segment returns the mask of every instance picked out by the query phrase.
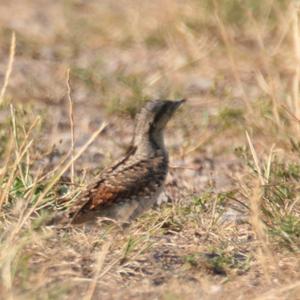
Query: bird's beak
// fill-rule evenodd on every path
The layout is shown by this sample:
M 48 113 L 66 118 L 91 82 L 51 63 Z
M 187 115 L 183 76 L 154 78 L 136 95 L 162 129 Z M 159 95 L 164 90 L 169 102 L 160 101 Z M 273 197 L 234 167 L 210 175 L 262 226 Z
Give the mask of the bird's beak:
M 187 101 L 186 99 L 183 99 L 175 101 L 178 102 L 180 104 L 181 104 Z
M 186 99 L 180 99 L 182 100 L 178 100 L 174 101 L 174 110 L 175 110 L 185 102 L 186 102 Z

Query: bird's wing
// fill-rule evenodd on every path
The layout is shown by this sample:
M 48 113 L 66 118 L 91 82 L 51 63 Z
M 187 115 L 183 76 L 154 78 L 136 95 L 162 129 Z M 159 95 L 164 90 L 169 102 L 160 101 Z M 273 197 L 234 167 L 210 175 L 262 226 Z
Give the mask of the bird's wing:
M 118 160 L 114 165 L 110 167 L 105 169 L 101 174 L 94 179 L 92 183 L 91 183 L 86 187 L 84 191 L 81 192 L 78 199 L 76 199 L 76 203 L 74 203 L 72 207 L 69 211 L 69 215 L 72 216 L 76 215 L 77 212 L 89 201 L 91 192 L 99 188 L 99 186 L 105 182 L 109 176 L 111 174 L 117 170 L 123 164 L 135 153 L 136 149 L 136 147 L 130 147 L 125 156 Z
M 70 217 L 74 220 L 79 215 L 81 215 L 88 211 L 100 209 L 118 202 L 125 201 L 133 195 L 137 195 L 137 196 L 147 188 L 155 188 L 161 184 L 167 174 L 163 167 L 161 172 L 158 172 L 157 164 L 164 163 L 163 158 L 154 158 L 150 164 L 148 160 L 143 160 L 128 165 L 124 165 L 117 169 L 103 173 L 100 179 L 89 186 L 80 196 L 77 202 L 70 212 Z

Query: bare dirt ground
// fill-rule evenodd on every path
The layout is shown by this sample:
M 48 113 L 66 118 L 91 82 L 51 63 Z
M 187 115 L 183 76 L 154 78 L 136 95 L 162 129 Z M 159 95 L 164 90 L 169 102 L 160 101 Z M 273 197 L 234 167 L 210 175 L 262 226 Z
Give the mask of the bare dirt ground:
M 0 1 L 0 83 L 4 82 L 0 100 L 0 277 L 0 299 L 296 299 L 300 299 L 300 218 L 299 190 L 300 168 L 299 120 L 300 40 L 297 4 L 290 1 L 143 1 L 82 1 L 76 0 L 54 1 Z M 165 190 L 165 201 L 142 216 L 124 230 L 108 224 L 62 228 L 44 226 L 45 216 L 57 213 L 61 208 L 60 198 L 78 191 L 106 166 L 122 155 L 131 141 L 135 114 L 146 100 L 159 98 L 173 99 L 188 98 L 187 102 L 170 123 L 166 133 L 166 143 L 170 152 L 170 169 Z M 70 132 L 70 103 L 67 96 L 71 96 L 73 106 L 75 154 L 82 149 L 96 130 L 106 121 L 107 126 L 74 163 L 75 175 L 73 184 L 69 165 L 72 140 Z M 67 74 L 69 68 L 71 91 L 68 95 Z M 12 73 L 8 67 L 11 53 Z M 15 43 L 11 38 L 15 31 Z

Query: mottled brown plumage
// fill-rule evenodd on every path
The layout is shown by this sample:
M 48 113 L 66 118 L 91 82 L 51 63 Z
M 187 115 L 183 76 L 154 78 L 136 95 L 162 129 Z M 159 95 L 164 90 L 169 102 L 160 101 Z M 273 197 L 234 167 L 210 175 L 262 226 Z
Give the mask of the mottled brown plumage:
M 163 186 L 168 170 L 168 154 L 164 145 L 163 132 L 168 121 L 176 110 L 184 100 L 175 101 L 163 100 L 149 101 L 137 116 L 135 131 L 131 147 L 127 154 L 110 168 L 106 170 L 92 183 L 87 188 L 79 197 L 74 205 L 68 213 L 67 218 L 70 223 L 80 223 L 94 220 L 98 217 L 106 217 L 114 219 L 122 223 L 127 222 L 135 218 L 155 203 L 162 190 Z

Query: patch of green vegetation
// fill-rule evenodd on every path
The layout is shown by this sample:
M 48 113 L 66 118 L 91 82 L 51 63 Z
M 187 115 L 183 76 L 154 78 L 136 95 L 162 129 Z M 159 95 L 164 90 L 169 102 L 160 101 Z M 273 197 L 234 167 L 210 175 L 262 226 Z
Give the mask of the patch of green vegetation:
M 223 275 L 228 275 L 228 274 L 230 267 L 233 263 L 233 257 L 230 256 L 221 251 L 216 251 L 218 252 L 213 252 L 205 254 L 204 257 L 207 264 L 207 266 L 214 274 Z
M 3 159 L 4 159 L 4 155 L 7 149 L 7 146 L 9 142 L 9 132 L 11 132 L 7 129 L 8 125 L 6 124 L 1 124 L 0 129 L 0 160 Z
M 230 107 L 225 107 L 219 112 L 218 117 L 218 121 L 221 127 L 225 129 L 226 128 L 235 128 L 240 126 L 244 121 L 244 114 L 242 109 Z
M 268 231 L 281 245 L 283 245 L 289 249 L 300 249 L 299 236 L 300 223 L 299 222 L 299 208 L 297 204 L 298 184 L 300 177 L 300 165 L 292 161 L 281 161 L 274 157 L 270 165 L 269 176 L 266 167 L 269 162 L 265 162 L 265 167 L 261 168 L 264 172 L 261 176 L 266 180 L 266 184 L 261 186 L 262 196 L 260 209 L 261 209 L 263 221 L 267 225 Z M 243 159 L 243 160 L 251 170 L 250 176 L 249 180 L 257 180 L 259 175 L 254 162 L 246 148 L 239 148 L 236 152 L 237 155 Z M 264 162 L 260 162 L 261 166 L 263 166 Z
M 206 27 L 204 23 L 203 24 L 203 20 L 197 19 L 188 19 L 185 21 L 185 25 L 191 30 L 197 33 L 199 33 L 206 29 Z
M 31 256 L 27 253 L 20 253 L 15 260 L 13 267 L 14 271 L 13 270 L 14 275 L 21 286 L 22 284 L 22 288 L 26 289 L 30 288 L 30 284 L 27 279 L 30 274 L 31 270 L 30 269 L 30 262 Z
M 295 252 L 299 252 L 300 250 L 300 221 L 299 216 L 295 215 L 287 214 L 289 215 L 283 216 L 284 217 L 278 219 L 275 224 L 271 227 L 269 231 L 274 238 L 279 239 L 279 243 L 284 246 L 288 248 L 290 250 Z
M 226 192 L 223 192 L 217 193 L 217 202 L 218 204 L 223 206 L 224 205 L 225 205 L 227 201 L 234 198 L 236 193 L 236 191 L 230 191 Z
M 163 234 L 170 231 L 176 232 L 180 232 L 183 228 L 184 224 L 186 220 L 186 216 L 190 211 L 186 209 L 186 207 L 177 204 L 173 206 L 172 204 L 168 203 L 166 203 L 161 206 L 159 210 L 153 212 L 149 212 L 147 219 L 150 222 L 155 226 L 160 225 L 161 234 Z
M 181 300 L 182 298 L 182 296 L 180 295 L 175 294 L 174 292 L 168 291 L 167 292 L 166 291 L 162 297 L 163 300 Z
M 239 272 L 246 272 L 249 268 L 249 257 L 246 255 L 238 252 L 234 253 L 230 253 L 223 250 L 218 249 L 214 249 L 208 253 L 204 254 L 204 258 L 207 264 L 207 267 L 214 273 L 220 275 L 225 275 L 225 276 L 229 275 L 231 270 L 235 270 Z
M 250 152 L 249 148 L 245 146 L 239 146 L 234 149 L 234 153 L 241 161 L 243 163 L 247 166 L 256 174 L 257 174 L 257 172 L 255 168 L 255 163 L 254 165 L 253 159 Z
M 24 181 L 19 177 L 17 176 L 14 181 L 12 185 L 11 195 L 15 196 L 13 197 L 19 197 L 17 198 L 24 196 L 24 194 L 26 190 L 26 186 L 24 185 Z
M 296 140 L 298 139 L 290 138 L 290 142 L 291 146 L 292 149 L 290 149 L 294 152 L 296 152 L 300 154 L 300 141 Z
M 186 263 L 192 267 L 196 267 L 198 266 L 198 262 L 199 256 L 198 254 L 193 254 L 195 253 L 184 256 L 184 258 L 183 258 L 185 263 Z
M 220 212 L 224 209 L 222 209 L 228 200 L 229 199 L 234 197 L 235 193 L 235 191 L 223 192 L 218 193 L 214 193 L 211 191 L 206 191 L 200 195 L 192 198 L 192 208 L 199 212 L 206 212 L 211 209 L 215 202 L 217 210 L 218 211 Z
M 297 193 L 295 187 L 281 185 L 279 186 L 271 187 L 267 188 L 264 198 L 263 197 L 262 211 L 265 218 L 265 224 L 267 224 L 269 231 L 279 242 L 281 244 L 285 246 L 289 249 L 295 249 L 295 245 L 298 245 L 298 252 L 300 248 L 300 226 L 299 217 L 297 213 L 297 210 L 293 208 L 296 198 Z
M 9 194 L 10 201 L 14 202 L 15 200 L 22 199 L 29 199 L 30 204 L 34 204 L 39 196 L 43 191 L 45 187 L 46 181 L 40 183 L 33 186 L 33 180 L 31 176 L 27 175 L 25 179 L 24 176 L 17 175 L 19 176 L 16 176 L 11 186 Z M 53 198 L 53 193 L 49 191 L 49 194 L 45 196 L 45 198 L 43 202 L 47 202 L 50 198 Z
M 72 67 L 71 74 L 74 79 L 78 79 L 84 83 L 90 89 L 97 90 L 102 87 L 102 80 L 101 74 L 97 71 L 100 69 L 99 66 L 95 66 L 92 68 L 82 68 L 77 66 L 73 66 L 75 67 Z
M 264 95 L 254 99 L 251 104 L 252 108 L 255 113 L 255 117 L 251 116 L 247 119 L 250 121 L 248 125 L 251 126 L 253 132 L 260 132 L 264 125 L 264 130 L 268 130 L 270 132 L 274 135 L 278 135 L 278 125 L 281 126 L 283 125 L 288 127 L 293 124 L 289 114 L 285 107 L 274 104 L 274 100 L 269 96 Z
M 209 203 L 212 201 L 213 194 L 210 192 L 204 192 L 204 193 L 198 196 L 193 197 L 192 199 L 192 203 L 196 210 L 205 211 L 207 211 Z
M 300 164 L 293 162 L 274 162 L 272 165 L 272 174 L 275 179 L 280 179 L 286 181 L 294 179 L 295 180 L 300 180 Z
M 147 48 L 157 48 L 159 49 L 167 47 L 167 42 L 165 36 L 162 34 L 161 29 L 156 29 L 148 34 L 145 39 L 144 42 Z
M 249 16 L 255 20 L 259 22 L 263 20 L 265 21 L 266 15 L 266 11 L 269 11 L 268 20 L 270 25 L 275 22 L 278 18 L 278 13 L 277 9 L 287 9 L 289 1 L 283 0 L 277 1 L 276 7 L 275 9 L 273 4 L 271 7 L 267 1 L 253 0 L 237 1 L 239 0 L 223 0 L 211 1 L 207 0 L 202 2 L 203 7 L 210 13 L 217 11 L 220 17 L 227 25 L 240 26 L 247 24 L 247 21 L 249 21 Z
M 59 196 L 63 196 L 67 194 L 69 191 L 69 186 L 65 184 L 61 184 L 63 185 L 59 185 L 56 192 L 57 192 Z
M 184 256 L 184 261 L 192 268 L 200 268 L 204 265 L 208 269 L 215 274 L 220 275 L 225 275 L 225 276 L 229 275 L 232 271 L 236 271 L 240 274 L 245 272 L 249 269 L 249 265 L 250 259 L 248 255 L 238 252 L 233 252 L 233 253 L 223 250 L 219 248 L 213 248 L 207 253 L 192 253 Z
M 130 236 L 128 239 L 127 243 L 125 245 L 123 252 L 123 260 L 125 260 L 128 256 L 135 248 L 137 244 L 137 240 L 134 238 Z
M 94 84 L 94 74 L 92 70 L 90 69 L 77 67 L 73 67 L 72 70 L 72 74 L 76 79 L 76 77 L 83 81 L 83 82 L 87 84 L 87 86 L 92 87 Z
M 183 229 L 184 221 L 182 218 L 172 214 L 171 216 L 164 221 L 161 227 L 164 231 L 165 232 L 171 231 L 175 232 L 179 232 Z
M 120 262 L 121 264 L 129 260 L 132 255 L 138 253 L 136 252 L 143 253 L 145 252 L 143 251 L 148 251 L 151 247 L 153 243 L 150 239 L 149 237 L 150 237 L 152 233 L 148 231 L 144 231 L 141 235 L 130 235 L 123 247 Z
M 63 281 L 59 280 L 59 281 L 52 284 L 46 285 L 48 286 L 32 293 L 32 298 L 30 297 L 32 299 L 61 299 L 65 297 L 68 294 L 75 288 L 70 286 L 70 283 Z M 37 292 L 39 296 L 37 298 Z
M 260 97 L 254 101 L 254 102 L 252 105 L 254 110 L 259 113 L 261 117 L 266 118 L 273 118 L 273 105 L 272 100 L 268 97 L 267 97 L 263 96 L 265 97 Z
M 119 45 L 121 49 L 122 48 L 125 49 L 129 49 L 135 44 L 135 40 L 134 36 L 133 36 L 129 34 L 127 35 L 122 36 L 122 38 Z

